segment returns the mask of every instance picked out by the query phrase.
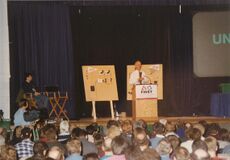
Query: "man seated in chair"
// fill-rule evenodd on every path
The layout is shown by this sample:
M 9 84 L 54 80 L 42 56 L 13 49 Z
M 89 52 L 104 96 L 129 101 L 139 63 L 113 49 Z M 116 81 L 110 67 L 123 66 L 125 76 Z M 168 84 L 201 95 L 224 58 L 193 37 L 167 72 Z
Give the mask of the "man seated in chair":
M 47 117 L 48 115 L 47 111 L 48 107 L 48 104 L 49 100 L 47 96 L 43 95 L 42 95 L 36 90 L 35 86 L 32 81 L 33 79 L 33 77 L 31 73 L 26 73 L 25 78 L 25 80 L 22 85 L 22 90 L 23 90 L 25 94 L 32 94 L 32 95 L 34 98 L 36 102 L 37 107 L 40 111 L 42 116 L 44 116 L 44 118 L 49 118 Z M 43 113 L 44 111 L 44 115 Z

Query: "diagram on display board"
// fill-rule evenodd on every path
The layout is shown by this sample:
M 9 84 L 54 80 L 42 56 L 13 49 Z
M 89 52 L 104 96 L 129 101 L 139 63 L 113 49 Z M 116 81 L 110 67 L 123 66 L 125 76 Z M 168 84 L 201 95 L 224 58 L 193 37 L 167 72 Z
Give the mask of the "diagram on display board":
M 84 83 L 85 94 L 86 100 L 87 102 L 92 101 L 111 101 L 118 100 L 117 84 L 116 82 L 115 69 L 114 65 L 94 65 L 90 66 L 82 66 L 83 77 Z
M 149 82 L 147 83 L 152 84 L 157 84 L 157 91 L 158 99 L 163 99 L 163 65 L 161 64 L 143 64 L 141 70 L 144 71 Z M 129 84 L 129 81 L 131 73 L 135 70 L 135 66 L 133 65 L 127 65 L 127 100 L 132 100 L 132 89 L 133 85 Z

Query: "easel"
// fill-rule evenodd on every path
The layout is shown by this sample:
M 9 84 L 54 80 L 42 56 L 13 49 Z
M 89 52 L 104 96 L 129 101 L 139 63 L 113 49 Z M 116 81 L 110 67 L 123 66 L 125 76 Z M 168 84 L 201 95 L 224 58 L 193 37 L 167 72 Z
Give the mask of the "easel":
M 115 70 L 115 66 L 113 65 L 94 65 L 90 66 L 82 66 L 82 69 L 84 84 L 85 93 L 86 101 L 92 103 L 92 116 L 95 121 L 97 119 L 96 112 L 96 102 L 110 102 L 110 107 L 111 117 L 113 120 L 115 116 L 114 113 L 113 101 L 117 101 L 118 99 L 117 85 L 116 81 Z
M 97 119 L 96 114 L 96 101 L 92 101 L 92 115 L 95 121 Z M 110 103 L 111 117 L 113 119 L 114 119 L 114 115 L 113 102 L 112 100 L 109 101 Z

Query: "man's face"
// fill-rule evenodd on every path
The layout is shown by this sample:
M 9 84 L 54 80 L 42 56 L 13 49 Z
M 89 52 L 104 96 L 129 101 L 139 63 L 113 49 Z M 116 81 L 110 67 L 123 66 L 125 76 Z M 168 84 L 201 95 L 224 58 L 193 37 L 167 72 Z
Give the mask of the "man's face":
M 142 65 L 140 61 L 136 61 L 138 62 L 135 62 L 135 69 L 137 70 L 141 70 Z
M 22 127 L 18 127 L 16 130 L 16 136 L 18 139 L 21 135 L 21 133 Z
M 30 83 L 32 80 L 32 76 L 30 74 L 27 78 L 27 79 Z

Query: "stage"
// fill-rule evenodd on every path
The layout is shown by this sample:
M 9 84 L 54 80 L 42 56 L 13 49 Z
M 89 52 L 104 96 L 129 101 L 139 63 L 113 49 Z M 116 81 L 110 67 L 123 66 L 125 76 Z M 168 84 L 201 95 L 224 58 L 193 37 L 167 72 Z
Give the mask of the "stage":
M 147 118 L 143 118 L 143 120 L 144 120 L 150 125 L 157 121 L 161 119 L 165 119 L 168 121 L 172 122 L 179 121 L 192 123 L 196 123 L 202 120 L 204 120 L 208 122 L 209 123 L 217 123 L 221 125 L 221 126 L 226 128 L 226 125 L 230 124 L 230 118 L 222 117 L 204 116 L 190 116 L 192 117 L 187 116 L 183 116 L 181 117 L 165 117 Z M 98 125 L 102 126 L 106 126 L 106 125 L 109 120 L 113 120 L 110 118 L 99 118 L 95 120 L 92 118 L 84 118 L 80 120 L 72 120 L 71 119 L 70 124 L 75 127 L 79 127 L 83 128 L 91 124 L 96 122 Z M 128 117 L 124 118 L 119 118 L 119 120 L 125 120 L 127 119 L 132 120 L 132 118 L 131 117 Z

